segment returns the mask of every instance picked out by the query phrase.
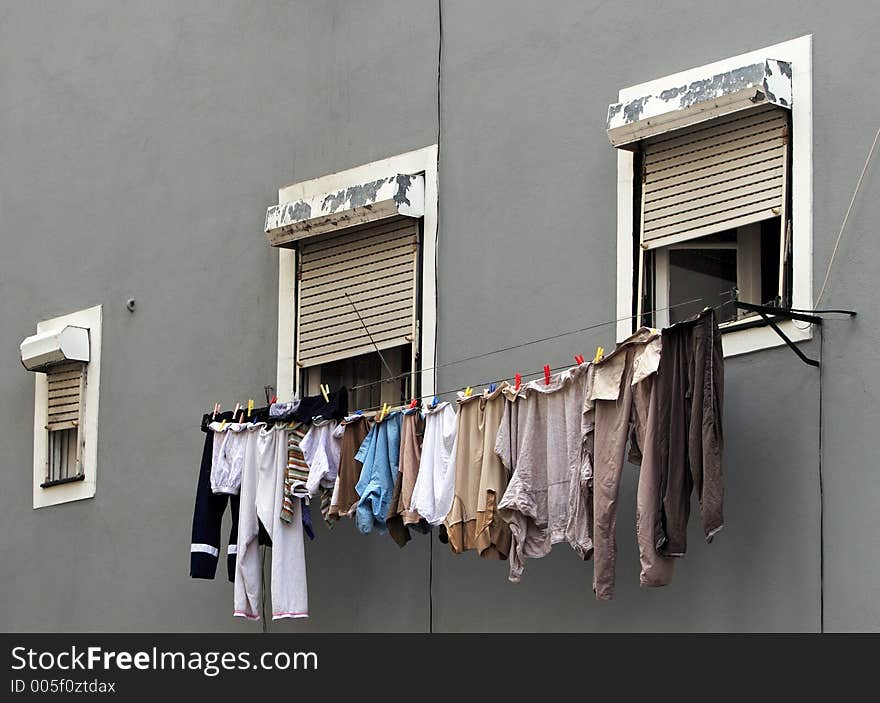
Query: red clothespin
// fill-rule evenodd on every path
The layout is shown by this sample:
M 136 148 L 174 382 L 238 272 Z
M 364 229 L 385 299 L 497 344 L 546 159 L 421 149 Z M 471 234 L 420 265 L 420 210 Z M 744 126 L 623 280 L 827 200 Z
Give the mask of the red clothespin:
M 417 398 L 413 398 L 409 404 L 408 408 L 411 409 L 415 408 L 418 402 Z
M 275 404 L 277 401 L 277 395 L 273 395 L 271 400 L 270 403 L 271 404 Z
M 549 365 L 544 365 L 544 375 L 545 385 L 549 385 L 550 383 L 550 374 L 551 370 Z
M 584 359 L 583 355 L 579 354 L 575 355 L 574 359 L 576 363 L 576 364 L 580 365 L 584 363 Z
M 515 391 L 518 391 L 520 389 L 522 382 L 522 377 L 520 373 L 516 373 L 515 376 Z

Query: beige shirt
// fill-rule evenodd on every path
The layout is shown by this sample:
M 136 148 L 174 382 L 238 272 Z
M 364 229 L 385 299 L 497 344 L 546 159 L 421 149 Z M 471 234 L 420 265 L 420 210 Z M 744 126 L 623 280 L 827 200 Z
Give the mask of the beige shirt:
M 511 541 L 509 526 L 497 515 L 497 505 L 507 486 L 507 470 L 495 451 L 496 438 L 506 403 L 503 393 L 508 384 L 502 383 L 491 394 L 485 391 L 480 395 L 464 396 L 460 392 L 455 462 L 455 483 L 452 507 L 445 521 L 451 547 L 456 554 L 475 548 L 483 558 L 506 559 Z

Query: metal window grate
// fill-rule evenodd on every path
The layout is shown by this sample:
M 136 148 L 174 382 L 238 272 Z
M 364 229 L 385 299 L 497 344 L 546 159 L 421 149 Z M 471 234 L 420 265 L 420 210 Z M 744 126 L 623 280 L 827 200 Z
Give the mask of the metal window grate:
M 47 373 L 47 392 L 48 421 L 46 426 L 48 446 L 46 472 L 46 481 L 41 485 L 43 488 L 84 479 L 82 460 L 82 438 L 80 432 L 84 409 L 84 392 L 86 380 L 85 363 L 71 363 L 58 366 Z

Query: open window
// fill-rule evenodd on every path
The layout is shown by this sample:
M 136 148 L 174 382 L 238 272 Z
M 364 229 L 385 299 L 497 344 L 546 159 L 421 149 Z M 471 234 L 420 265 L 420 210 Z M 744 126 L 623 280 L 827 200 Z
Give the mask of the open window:
M 734 291 L 740 300 L 760 304 L 786 304 L 790 299 L 790 264 L 788 252 L 790 226 L 788 201 L 789 143 L 788 110 L 774 106 L 756 107 L 640 142 L 641 196 L 639 206 L 640 289 L 636 291 L 646 322 L 661 327 L 686 318 L 707 306 L 717 307 L 719 323 L 729 328 L 745 317 L 733 305 Z
M 618 338 L 622 339 L 640 324 L 661 327 L 685 319 L 708 306 L 716 309 L 724 334 L 725 354 L 737 354 L 783 343 L 759 319 L 737 310 L 733 299 L 778 307 L 811 307 L 811 74 L 810 37 L 806 37 L 621 90 L 618 102 L 608 107 L 608 137 L 618 151 Z M 810 332 L 785 323 L 786 332 L 796 340 L 809 338 Z

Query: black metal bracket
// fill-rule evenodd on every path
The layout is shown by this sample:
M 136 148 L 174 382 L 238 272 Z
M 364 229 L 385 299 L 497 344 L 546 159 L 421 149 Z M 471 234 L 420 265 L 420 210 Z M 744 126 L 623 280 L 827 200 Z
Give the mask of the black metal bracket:
M 852 318 L 856 316 L 856 311 L 842 310 L 814 311 L 810 312 L 798 311 L 777 307 L 753 304 L 735 300 L 734 304 L 739 309 L 756 313 L 771 327 L 794 353 L 806 364 L 819 368 L 821 362 L 806 356 L 776 323 L 775 319 L 787 319 L 800 321 L 821 326 L 824 319 L 817 314 L 821 312 L 844 314 Z

